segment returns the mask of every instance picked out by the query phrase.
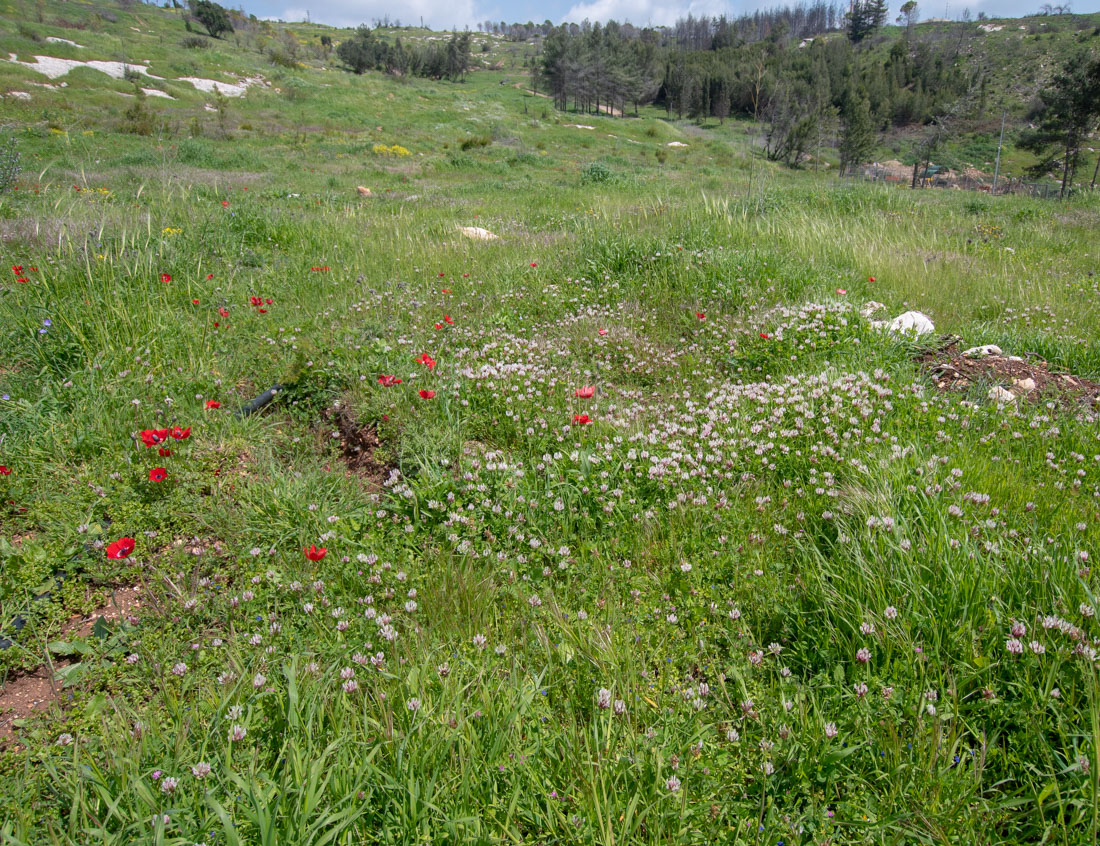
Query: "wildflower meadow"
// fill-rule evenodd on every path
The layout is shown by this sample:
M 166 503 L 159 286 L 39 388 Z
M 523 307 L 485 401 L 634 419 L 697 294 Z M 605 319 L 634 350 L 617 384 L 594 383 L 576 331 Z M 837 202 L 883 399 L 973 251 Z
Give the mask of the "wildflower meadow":
M 203 109 L 214 95 L 167 82 L 151 136 L 118 129 L 131 105 L 88 68 L 71 71 L 69 93 L 37 88 L 4 115 L 22 162 L 16 186 L 0 195 L 0 840 L 6 844 L 738 844 L 1094 844 L 1100 831 L 1100 589 L 1093 572 L 1100 549 L 1100 201 L 1087 192 L 1060 201 L 855 183 L 754 160 L 733 123 L 703 132 L 656 109 L 634 118 L 556 113 L 493 70 L 459 83 L 259 66 L 220 45 L 150 60 L 158 77 L 267 74 L 241 97 Z M 145 50 L 172 10 L 115 8 L 121 23 L 56 33 L 103 50 L 127 36 Z M 936 327 L 918 335 L 889 321 L 918 311 Z M 0 40 L 26 52 L 13 24 Z

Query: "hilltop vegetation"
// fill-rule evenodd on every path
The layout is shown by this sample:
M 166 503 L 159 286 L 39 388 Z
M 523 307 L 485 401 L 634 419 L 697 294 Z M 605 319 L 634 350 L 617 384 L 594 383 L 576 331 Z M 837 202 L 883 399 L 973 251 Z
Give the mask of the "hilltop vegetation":
M 752 121 L 672 119 L 661 102 L 638 103 L 638 117 L 556 110 L 551 97 L 527 91 L 546 46 L 525 28 L 468 34 L 471 71 L 423 75 L 343 68 L 336 54 L 355 32 L 229 17 L 233 30 L 213 39 L 177 11 L 123 3 L 0 4 L 0 78 L 7 145 L 0 150 L 0 844 L 397 843 L 1094 843 L 1100 830 L 1100 639 L 1095 562 L 1100 550 L 1100 287 L 1095 246 L 1100 200 L 1082 189 L 1062 201 L 892 187 L 835 179 L 835 152 L 795 169 L 767 159 Z M 372 26 L 371 60 L 444 54 L 462 35 Z M 913 309 L 930 316 L 936 330 L 919 337 L 889 330 L 889 319 Z M 890 55 L 889 31 L 849 54 L 859 67 Z M 957 135 L 950 156 L 987 155 L 978 135 Z M 1039 50 L 1007 27 L 979 37 Z M 1065 26 L 1045 41 L 1067 50 L 1084 31 Z M 883 143 L 912 145 L 912 128 L 896 127 Z M 1009 170 L 1036 160 L 1013 149 Z

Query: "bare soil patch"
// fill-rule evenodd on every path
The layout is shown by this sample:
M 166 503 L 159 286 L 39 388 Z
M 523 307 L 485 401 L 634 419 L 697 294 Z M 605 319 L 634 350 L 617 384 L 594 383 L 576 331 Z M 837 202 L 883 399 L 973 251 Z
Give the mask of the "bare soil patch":
M 52 681 L 54 668 L 43 666 L 32 672 L 9 679 L 0 690 L 0 747 L 6 745 L 13 733 L 15 721 L 25 719 L 34 713 L 47 710 L 56 698 L 56 690 L 61 685 Z M 61 666 L 68 662 L 58 662 Z
M 1014 394 L 1035 401 L 1052 398 L 1067 402 L 1096 402 L 1100 396 L 1100 383 L 1076 376 L 1052 371 L 1046 362 L 1038 359 L 999 355 L 965 356 L 957 341 L 941 349 L 927 352 L 919 360 L 923 368 L 932 375 L 939 389 L 946 392 L 966 391 L 975 385 L 1001 384 Z
M 376 456 L 377 451 L 381 446 L 381 441 L 373 424 L 362 425 L 349 406 L 341 402 L 340 408 L 327 412 L 325 421 L 334 426 L 340 434 L 339 445 L 342 459 L 350 472 L 367 480 L 371 486 L 381 488 L 383 483 L 388 476 L 391 468 Z

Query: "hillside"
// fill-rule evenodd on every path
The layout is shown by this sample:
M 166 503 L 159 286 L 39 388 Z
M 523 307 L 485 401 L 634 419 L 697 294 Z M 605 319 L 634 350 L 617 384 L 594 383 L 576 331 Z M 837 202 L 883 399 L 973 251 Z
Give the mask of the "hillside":
M 221 40 L 187 30 L 183 11 L 128 4 L 65 3 L 54 16 L 41 4 L 7 2 L 0 27 L 0 50 L 11 58 L 0 64 L 0 90 L 8 115 L 26 125 L 57 130 L 155 133 L 165 139 L 236 132 L 242 140 L 320 131 L 370 138 L 370 128 L 363 125 L 364 105 L 387 97 L 386 116 L 409 121 L 420 111 L 407 96 L 410 86 L 438 106 L 454 89 L 371 72 L 356 79 L 341 69 L 333 47 L 352 34 L 317 25 L 273 23 L 236 17 L 236 31 Z M 856 58 L 872 80 L 891 68 L 891 52 L 899 42 L 942 52 L 958 77 L 974 87 L 973 104 L 956 124 L 937 164 L 960 171 L 991 170 L 1003 111 L 1008 115 L 1003 173 L 1020 177 L 1035 158 L 1013 146 L 1018 130 L 1028 126 L 1038 95 L 1054 70 L 1075 51 L 1100 43 L 1100 14 L 959 23 L 930 22 L 916 25 L 910 33 L 888 26 L 862 44 Z M 547 110 L 550 103 L 511 89 L 531 86 L 531 65 L 541 60 L 544 39 L 537 31 L 521 42 L 484 32 L 471 35 L 471 70 L 458 97 L 489 101 L 508 111 L 524 99 L 526 110 L 554 123 L 568 122 L 567 115 Z M 882 126 L 875 158 L 911 165 L 920 125 Z M 764 134 L 735 113 L 725 127 L 712 117 L 694 121 L 707 127 L 708 136 L 736 147 Z M 393 27 L 375 33 L 380 42 L 416 50 L 447 42 L 449 34 Z M 837 165 L 835 128 L 814 146 L 807 162 L 817 167 Z M 446 112 L 461 121 L 453 126 L 478 134 L 492 123 L 484 116 L 471 118 L 469 102 Z M 841 32 L 787 46 L 794 54 L 846 39 Z M 640 113 L 651 118 L 670 112 L 663 87 L 655 89 L 658 102 Z M 428 158 L 448 155 L 439 143 L 419 145 Z M 214 88 L 228 95 L 219 119 Z M 641 140 L 629 126 L 614 134 Z M 140 106 L 130 102 L 140 88 L 146 97 Z M 74 63 L 107 62 L 97 70 Z M 403 124 L 400 131 L 418 134 L 419 127 Z M 1091 174 L 1091 157 L 1080 171 Z M 250 97 L 238 97 L 249 86 Z
M 0 3 L 0 213 L 0 846 L 410 844 L 1095 844 L 1100 834 L 1100 625 L 1095 561 L 1100 553 L 1100 195 L 1080 186 L 1063 199 L 841 180 L 828 145 L 792 168 L 765 157 L 762 120 L 670 117 L 666 103 L 591 102 L 591 111 L 556 110 L 547 90 L 526 90 L 545 41 L 520 28 L 469 34 L 470 62 L 454 63 L 463 34 L 377 29 L 364 47 L 373 63 L 401 63 L 401 74 L 340 69 L 331 55 L 353 32 L 239 19 L 220 40 L 189 32 L 179 11 L 115 2 Z M 1017 39 L 1010 78 L 1089 34 L 1066 18 L 1054 38 L 995 29 L 967 41 L 965 66 L 1012 50 L 978 51 L 985 39 Z M 998 104 L 990 93 L 986 116 L 951 138 L 948 155 L 982 166 Z M 900 126 L 885 135 L 878 156 L 906 162 L 920 129 Z M 890 29 L 853 54 L 872 69 L 895 50 Z M 1014 128 L 1025 120 L 1032 81 L 1011 88 Z M 823 60 L 831 36 L 789 53 Z

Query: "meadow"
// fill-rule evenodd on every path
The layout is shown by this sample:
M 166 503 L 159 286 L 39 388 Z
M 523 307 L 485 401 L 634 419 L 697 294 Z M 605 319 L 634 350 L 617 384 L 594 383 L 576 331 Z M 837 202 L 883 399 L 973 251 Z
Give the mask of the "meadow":
M 87 46 L 48 45 L 50 55 L 143 53 L 173 99 L 124 97 L 135 85 L 83 67 L 68 73 L 66 90 L 38 88 L 34 71 L 0 62 L 0 83 L 33 96 L 2 102 L 23 172 L 0 202 L 0 700 L 1 844 L 722 843 L 736 844 L 1095 843 L 1100 825 L 1100 688 L 1095 557 L 1100 551 L 1100 261 L 1100 197 L 1084 193 L 1063 202 L 866 184 L 774 166 L 748 153 L 749 125 L 666 121 L 656 108 L 629 119 L 559 113 L 519 88 L 523 67 L 478 71 L 461 84 L 272 66 L 228 44 L 185 51 L 170 11 L 140 9 L 87 29 L 31 25 Z M 993 372 L 950 391 L 930 363 L 953 337 L 960 349 L 989 343 L 1076 386 L 1025 389 Z M 937 331 L 917 338 L 878 329 L 860 311 L 869 300 L 930 315 Z M 264 78 L 232 100 L 173 81 L 185 75 L 231 79 Z M 46 52 L 14 24 L 21 5 L 6 3 L 0 53 Z M 150 135 L 135 133 L 133 103 L 152 112 Z M 250 414 L 245 406 L 276 385 L 274 400 Z M 507 45 L 491 42 L 488 57 L 508 63 Z

